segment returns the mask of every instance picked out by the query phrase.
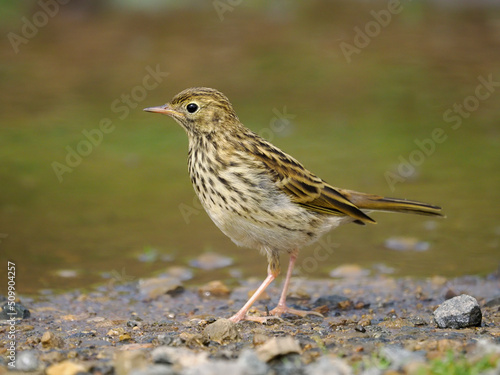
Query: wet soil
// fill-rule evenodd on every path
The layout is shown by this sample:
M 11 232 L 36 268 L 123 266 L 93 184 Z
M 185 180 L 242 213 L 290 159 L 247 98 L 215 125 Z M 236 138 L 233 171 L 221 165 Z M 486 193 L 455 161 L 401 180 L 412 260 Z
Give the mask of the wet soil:
M 249 293 L 259 285 L 257 280 L 244 281 L 237 288 L 229 288 L 220 281 L 202 286 L 186 286 L 169 278 L 150 279 L 118 285 L 112 282 L 89 292 L 75 291 L 58 295 L 51 295 L 35 300 L 25 298 L 20 301 L 30 312 L 30 316 L 16 322 L 16 356 L 28 351 L 37 364 L 30 369 L 40 372 L 68 360 L 79 365 L 73 372 L 108 373 L 128 373 L 137 365 L 147 374 L 149 364 L 159 363 L 173 373 L 181 373 L 200 361 L 194 360 L 182 361 L 181 357 L 203 358 L 204 363 L 237 363 L 243 352 L 254 351 L 265 365 L 263 372 L 283 373 L 283 363 L 294 368 L 296 373 L 304 373 L 324 357 L 341 359 L 349 371 L 360 372 L 374 364 L 374 358 L 388 348 L 397 348 L 407 353 L 416 353 L 419 364 L 444 356 L 450 351 L 468 356 L 477 353 L 479 342 L 489 342 L 498 348 L 500 340 L 500 280 L 497 274 L 482 278 L 472 276 L 453 279 L 438 277 L 422 280 L 381 276 L 319 280 L 293 279 L 288 302 L 295 308 L 319 311 L 325 318 L 312 315 L 303 318 L 284 316 L 282 320 L 270 320 L 265 324 L 243 321 L 218 335 L 207 329 L 218 320 L 231 316 L 245 301 Z M 463 293 L 471 295 L 478 300 L 483 316 L 481 326 L 462 329 L 438 329 L 433 320 L 433 310 L 446 299 Z M 7 367 L 9 323 L 0 326 L 0 354 L 3 358 L 1 374 Z M 262 314 L 274 307 L 280 287 L 272 285 L 267 294 L 273 298 L 258 301 L 255 306 Z M 292 349 L 268 349 L 270 339 L 277 338 L 293 338 Z M 179 359 L 164 360 L 153 351 L 165 346 L 172 348 L 169 355 Z M 412 373 L 407 366 L 396 370 Z M 124 361 L 131 365 L 121 369 Z

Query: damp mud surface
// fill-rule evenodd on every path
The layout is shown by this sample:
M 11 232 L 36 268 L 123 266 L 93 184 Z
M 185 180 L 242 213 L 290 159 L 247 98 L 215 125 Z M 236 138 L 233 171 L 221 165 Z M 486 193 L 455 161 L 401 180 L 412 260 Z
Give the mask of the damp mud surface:
M 181 374 L 208 374 L 229 371 L 236 374 L 335 373 L 434 373 L 433 366 L 452 357 L 467 367 L 485 361 L 487 367 L 497 371 L 500 357 L 500 279 L 496 273 L 484 278 L 470 276 L 453 279 L 438 277 L 423 280 L 389 277 L 385 275 L 321 280 L 293 279 L 287 303 L 295 308 L 320 312 L 324 317 L 312 315 L 302 318 L 286 315 L 279 319 L 270 319 L 264 324 L 247 321 L 234 324 L 226 320 L 240 308 L 259 283 L 255 280 L 246 280 L 234 289 L 217 280 L 201 286 L 187 286 L 177 279 L 169 277 L 145 279 L 118 285 L 112 282 L 88 292 L 77 291 L 18 301 L 18 309 L 26 317 L 15 322 L 16 369 L 49 374 L 85 373 L 102 374 L 154 373 Z M 440 329 L 433 320 L 433 311 L 446 300 L 465 293 L 477 299 L 483 318 L 479 326 L 460 329 Z M 279 295 L 279 285 L 271 285 L 265 298 L 258 301 L 250 313 L 262 315 L 274 307 Z M 1 373 L 9 369 L 9 321 L 5 319 L 0 327 Z

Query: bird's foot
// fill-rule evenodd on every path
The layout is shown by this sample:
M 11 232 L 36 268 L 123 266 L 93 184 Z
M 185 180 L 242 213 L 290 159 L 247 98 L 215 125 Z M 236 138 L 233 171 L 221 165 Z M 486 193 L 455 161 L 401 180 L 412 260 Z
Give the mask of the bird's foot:
M 291 314 L 296 315 L 302 317 L 304 317 L 308 315 L 315 315 L 320 317 L 324 317 L 323 315 L 318 312 L 315 311 L 299 310 L 288 307 L 286 304 L 280 305 L 279 303 L 279 305 L 268 313 L 272 315 L 278 317 L 282 316 L 284 314 Z
M 283 322 L 285 322 L 280 317 L 271 315 L 265 316 L 257 316 L 245 314 L 242 316 L 238 316 L 240 315 L 236 314 L 230 318 L 228 319 L 231 321 L 235 323 L 237 323 L 244 320 L 251 321 L 263 324 L 265 324 L 272 320 L 277 320 Z
M 299 310 L 291 308 L 285 305 L 279 305 L 267 313 L 267 315 L 259 316 L 249 315 L 245 312 L 239 312 L 232 316 L 229 320 L 235 323 L 245 320 L 252 321 L 264 324 L 272 320 L 278 320 L 282 322 L 281 316 L 284 314 L 291 314 L 296 315 L 302 317 L 309 315 L 315 315 L 320 317 L 324 317 L 323 315 L 315 311 Z

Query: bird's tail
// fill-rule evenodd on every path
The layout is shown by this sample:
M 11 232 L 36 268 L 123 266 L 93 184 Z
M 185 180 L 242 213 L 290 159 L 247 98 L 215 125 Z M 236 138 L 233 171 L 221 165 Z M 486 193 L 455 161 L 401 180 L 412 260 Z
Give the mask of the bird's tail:
M 367 194 L 348 190 L 338 189 L 346 198 L 360 209 L 365 210 L 370 210 L 407 213 L 435 216 L 444 216 L 441 212 L 441 207 L 421 202 L 403 199 L 383 197 L 377 195 Z

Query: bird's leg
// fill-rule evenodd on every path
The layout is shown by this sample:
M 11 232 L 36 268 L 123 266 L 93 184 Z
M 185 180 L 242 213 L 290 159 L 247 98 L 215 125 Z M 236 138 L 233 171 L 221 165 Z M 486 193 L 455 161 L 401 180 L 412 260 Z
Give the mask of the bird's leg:
M 271 252 L 267 254 L 269 263 L 268 268 L 268 275 L 263 282 L 247 302 L 236 314 L 232 316 L 229 320 L 236 323 L 242 320 L 248 320 L 260 322 L 264 322 L 270 317 L 256 317 L 247 315 L 247 313 L 250 308 L 265 290 L 278 275 L 280 272 L 279 255 L 275 252 Z
M 279 300 L 277 307 L 270 311 L 270 314 L 276 316 L 280 316 L 285 313 L 297 315 L 303 317 L 309 314 L 317 315 L 323 317 L 320 313 L 313 311 L 307 311 L 299 310 L 291 308 L 286 305 L 286 299 L 290 281 L 292 274 L 295 262 L 298 255 L 298 250 L 291 251 L 289 265 L 283 287 L 282 293 Z

